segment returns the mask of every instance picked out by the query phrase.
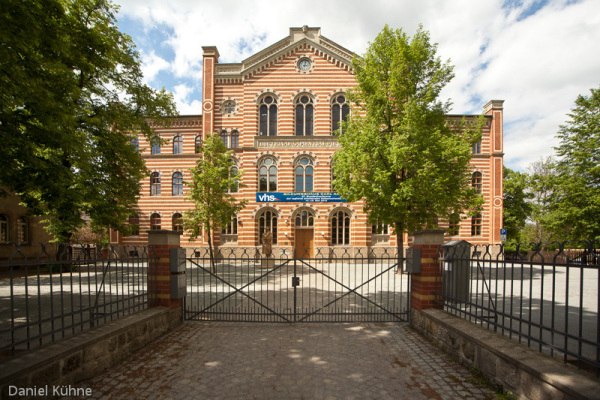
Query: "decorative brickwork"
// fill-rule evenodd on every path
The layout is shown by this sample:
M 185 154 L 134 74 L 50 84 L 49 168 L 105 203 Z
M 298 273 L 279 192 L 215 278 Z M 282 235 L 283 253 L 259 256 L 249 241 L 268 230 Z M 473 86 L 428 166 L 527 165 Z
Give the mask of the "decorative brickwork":
M 172 309 L 180 308 L 182 304 L 182 299 L 173 299 L 171 293 L 171 276 L 174 274 L 171 272 L 170 253 L 171 249 L 176 249 L 180 248 L 180 235 L 178 232 L 166 230 L 148 231 L 148 246 L 152 248 L 156 258 L 156 263 L 151 263 L 148 267 L 148 287 L 150 299 L 149 303 L 153 306 L 160 306 Z
M 296 181 L 294 161 L 302 154 L 310 155 L 314 161 L 312 192 L 332 192 L 332 156 L 339 148 L 337 137 L 332 134 L 334 123 L 332 107 L 333 96 L 344 95 L 357 84 L 349 64 L 354 54 L 321 35 L 320 28 L 291 28 L 288 37 L 238 63 L 219 64 L 219 53 L 215 46 L 203 47 L 203 104 L 202 115 L 178 117 L 170 127 L 156 127 L 161 138 L 172 140 L 175 133 L 183 138 L 182 154 L 171 154 L 172 144 L 164 145 L 161 154 L 149 154 L 150 147 L 143 137 L 139 137 L 139 147 L 150 171 L 160 172 L 162 189 L 159 195 L 151 195 L 150 177 L 144 179 L 138 204 L 140 227 L 138 236 L 111 235 L 111 242 L 123 244 L 146 244 L 146 232 L 150 227 L 150 215 L 155 212 L 162 216 L 162 228 L 171 229 L 173 212 L 183 213 L 193 206 L 186 199 L 189 188 L 184 184 L 183 194 L 172 195 L 173 173 L 180 170 L 184 182 L 191 180 L 189 169 L 195 166 L 198 156 L 196 138 L 211 132 L 237 132 L 235 146 L 231 146 L 242 170 L 240 190 L 233 196 L 248 200 L 247 206 L 237 216 L 239 222 L 237 236 L 221 237 L 221 231 L 216 231 L 213 236 L 215 245 L 252 249 L 259 244 L 258 210 L 275 204 L 257 201 L 256 194 L 259 190 L 260 160 L 269 155 L 276 161 L 276 192 L 295 192 Z M 481 215 L 481 228 L 477 235 L 471 235 L 471 218 L 463 214 L 455 236 L 445 235 L 445 241 L 463 239 L 473 244 L 499 243 L 499 231 L 502 226 L 502 101 L 494 100 L 485 105 L 480 152 L 474 155 L 471 162 L 474 170 L 481 172 L 481 190 L 485 201 Z M 371 224 L 361 202 L 349 203 L 311 203 L 316 215 L 313 232 L 314 248 L 326 249 L 328 253 L 342 249 L 333 238 L 332 206 L 345 209 L 351 214 L 349 246 L 369 250 L 387 248 L 390 253 L 395 253 L 396 237 L 392 228 L 386 237 L 373 236 Z M 295 246 L 296 228 L 290 216 L 303 203 L 281 202 L 276 206 L 278 228 L 273 250 L 277 254 L 285 248 L 287 252 Z M 295 99 L 302 93 L 309 93 L 312 100 L 312 135 L 296 136 L 297 114 Z M 190 241 L 185 231 L 181 239 L 182 247 L 207 247 L 206 235 Z M 272 95 L 276 112 L 261 113 L 261 99 Z M 311 59 L 309 73 L 298 73 L 298 61 L 303 58 Z M 454 126 L 463 119 L 474 119 L 474 115 L 448 115 L 448 123 Z M 276 126 L 275 135 L 260 135 L 260 124 Z M 225 112 L 224 102 L 235 102 L 235 112 Z M 440 229 L 448 229 L 448 222 L 440 219 Z
M 444 242 L 444 230 L 429 230 L 416 232 L 412 233 L 413 242 L 411 247 L 421 249 L 421 273 L 412 273 L 411 292 L 411 309 L 418 311 L 430 308 L 442 308 L 441 302 L 436 304 L 436 298 L 441 292 L 442 288 L 441 271 L 438 260 L 440 247 Z

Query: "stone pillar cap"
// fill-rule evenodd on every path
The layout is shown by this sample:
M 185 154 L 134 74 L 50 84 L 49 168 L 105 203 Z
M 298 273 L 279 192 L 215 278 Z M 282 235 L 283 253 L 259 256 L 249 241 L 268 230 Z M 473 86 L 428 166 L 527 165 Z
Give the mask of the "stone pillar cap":
M 151 230 L 147 231 L 148 235 L 148 245 L 173 245 L 180 246 L 180 241 L 181 233 L 177 231 L 171 230 Z
M 412 232 L 411 235 L 413 238 L 413 245 L 420 245 L 427 244 L 442 245 L 444 242 L 444 236 L 445 230 L 424 230 Z

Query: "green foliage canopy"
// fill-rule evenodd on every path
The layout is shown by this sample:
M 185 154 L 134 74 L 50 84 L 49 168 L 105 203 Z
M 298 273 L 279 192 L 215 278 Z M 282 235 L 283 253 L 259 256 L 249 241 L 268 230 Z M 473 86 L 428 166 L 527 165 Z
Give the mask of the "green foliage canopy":
M 558 177 L 556 181 L 557 193 L 553 203 L 553 209 L 555 217 L 552 224 L 555 231 L 561 231 L 568 236 L 566 238 L 574 241 L 587 240 L 600 240 L 600 88 L 590 89 L 590 96 L 578 95 L 568 121 L 561 126 L 557 136 L 560 140 L 559 146 L 555 148 L 558 159 L 556 168 Z
M 509 241 L 518 243 L 522 241 L 522 231 L 526 225 L 527 219 L 531 217 L 532 211 L 532 205 L 531 201 L 533 194 L 529 189 L 529 175 L 504 167 L 503 178 L 504 185 L 503 208 L 503 227 L 507 229 L 507 236 Z
M 480 141 L 483 118 L 468 122 L 463 120 L 457 127 L 450 127 L 446 115 L 451 105 L 438 100 L 440 92 L 453 77 L 453 68 L 436 55 L 437 45 L 430 43 L 429 34 L 420 27 L 411 39 L 401 30 L 393 30 L 386 26 L 369 47 L 365 55 L 353 61 L 358 86 L 348 94 L 353 106 L 351 116 L 343 129 L 344 134 L 339 137 L 341 148 L 334 156 L 334 188 L 348 201 L 362 201 L 371 221 L 394 226 L 401 247 L 403 232 L 437 227 L 437 218 L 446 218 L 455 212 L 479 209 L 482 199 L 470 185 L 470 163 L 472 144 Z
M 244 186 L 239 183 L 239 178 L 244 172 L 239 170 L 235 175 L 231 173 L 233 151 L 227 149 L 218 133 L 210 133 L 203 144 L 202 151 L 195 167 L 191 169 L 192 181 L 185 183 L 191 188 L 187 200 L 191 201 L 194 207 L 184 213 L 183 224 L 184 229 L 189 231 L 191 239 L 197 238 L 203 231 L 207 233 L 211 260 L 213 260 L 213 230 L 226 226 L 234 215 L 246 206 L 247 200 L 238 201 L 231 193 L 233 188 L 240 188 Z
M 553 240 L 565 240 L 564 235 L 560 232 L 554 231 L 551 227 L 556 214 L 553 210 L 553 204 L 556 200 L 556 184 L 557 180 L 556 171 L 556 161 L 554 157 L 544 157 L 532 163 L 527 170 L 527 191 L 531 197 L 530 200 L 531 211 L 530 218 L 523 232 L 523 241 L 529 243 L 534 243 L 549 242 Z
M 116 7 L 108 0 L 4 0 L 0 13 L 0 130 L 2 140 L 0 151 L 0 186 L 19 195 L 23 203 L 32 214 L 45 216 L 51 233 L 58 239 L 65 240 L 84 223 L 82 217 L 85 212 L 96 227 L 111 227 L 123 231 L 127 230 L 126 218 L 132 213 L 146 169 L 140 154 L 131 143 L 130 132 L 139 132 L 149 138 L 154 135 L 147 119 L 165 123 L 165 117 L 177 115 L 172 96 L 163 90 L 155 91 L 143 83 L 139 57 L 131 38 L 118 30 L 115 17 Z

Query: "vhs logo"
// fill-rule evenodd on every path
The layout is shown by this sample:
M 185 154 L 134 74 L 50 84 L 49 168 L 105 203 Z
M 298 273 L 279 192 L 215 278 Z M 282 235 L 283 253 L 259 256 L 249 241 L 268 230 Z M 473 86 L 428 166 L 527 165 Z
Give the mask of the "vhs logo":
M 275 196 L 267 193 L 263 193 L 261 194 L 257 193 L 257 201 L 260 202 L 271 202 L 278 201 Z

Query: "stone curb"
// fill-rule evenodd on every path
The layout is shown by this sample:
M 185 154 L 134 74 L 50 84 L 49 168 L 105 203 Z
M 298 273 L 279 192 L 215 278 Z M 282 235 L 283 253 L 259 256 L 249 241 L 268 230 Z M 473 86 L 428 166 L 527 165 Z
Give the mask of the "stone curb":
M 531 399 L 542 399 L 549 395 L 553 398 L 561 393 L 566 399 L 598 399 L 600 391 L 600 382 L 573 367 L 562 363 L 517 342 L 438 309 L 423 310 L 418 316 L 413 313 L 412 325 L 420 332 L 459 358 L 462 363 L 469 366 L 474 365 L 491 381 L 499 384 L 507 389 Z

